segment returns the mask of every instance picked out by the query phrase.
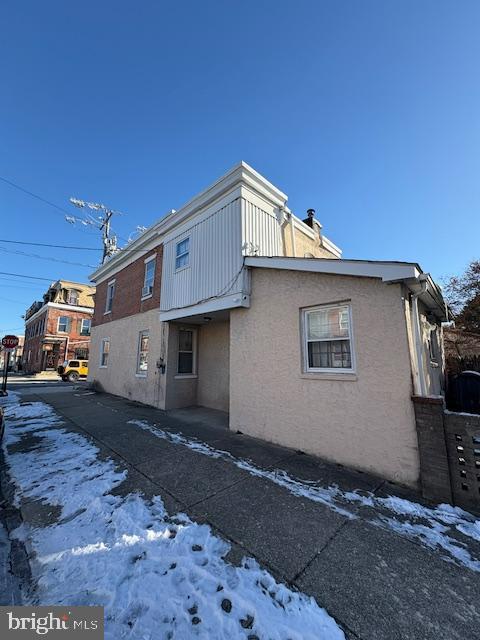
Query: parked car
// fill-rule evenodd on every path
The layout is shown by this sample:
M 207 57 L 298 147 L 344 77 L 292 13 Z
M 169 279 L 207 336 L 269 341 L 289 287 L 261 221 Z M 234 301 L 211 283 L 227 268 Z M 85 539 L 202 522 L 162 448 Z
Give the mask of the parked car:
M 82 360 L 70 360 L 65 362 L 60 366 L 56 369 L 63 381 L 76 382 L 81 378 L 85 378 L 88 374 L 88 361 Z

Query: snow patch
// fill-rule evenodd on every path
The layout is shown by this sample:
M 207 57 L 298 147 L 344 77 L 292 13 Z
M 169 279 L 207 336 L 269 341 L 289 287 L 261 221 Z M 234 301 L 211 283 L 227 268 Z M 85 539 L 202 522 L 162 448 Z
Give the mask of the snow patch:
M 405 537 L 419 541 L 430 549 L 438 549 L 449 554 L 443 557 L 449 561 L 453 559 L 458 563 L 480 573 L 480 561 L 473 557 L 463 542 L 449 535 L 452 528 L 466 537 L 478 541 L 480 533 L 480 521 L 476 521 L 472 515 L 459 508 L 444 504 L 432 508 L 395 496 L 379 497 L 370 492 L 343 491 L 337 486 L 323 487 L 293 478 L 283 470 L 265 470 L 258 467 L 249 460 L 234 457 L 231 453 L 214 448 L 207 444 L 173 432 L 168 432 L 143 420 L 132 420 L 128 423 L 150 432 L 157 437 L 189 448 L 204 455 L 229 461 L 239 468 L 255 476 L 265 478 L 286 489 L 294 495 L 324 504 L 337 512 L 350 518 L 358 518 L 359 514 L 354 510 L 359 506 L 365 508 L 366 512 L 361 515 L 377 526 L 392 530 Z M 382 509 L 390 512 L 394 517 L 382 516 Z
M 252 559 L 244 559 L 241 567 L 236 567 L 223 560 L 231 546 L 211 533 L 209 526 L 195 524 L 184 513 L 169 517 L 159 496 L 148 503 L 138 495 L 114 496 L 109 493 L 125 479 L 126 473 L 117 470 L 112 461 L 98 459 L 99 450 L 83 436 L 58 428 L 51 428 L 51 419 L 57 419 L 48 406 L 36 403 L 36 410 L 12 406 L 7 422 L 7 438 L 5 453 L 18 498 L 28 497 L 61 507 L 61 519 L 54 525 L 43 528 L 32 528 L 22 525 L 16 532 L 18 537 L 31 543 L 37 556 L 33 568 L 38 587 L 31 604 L 86 605 L 102 605 L 106 608 L 106 639 L 135 638 L 150 640 L 157 638 L 244 639 L 249 635 L 276 640 L 344 640 L 344 634 L 334 621 L 314 600 L 279 583 Z M 34 432 L 41 440 L 41 446 L 33 452 L 8 453 L 8 440 Z M 195 450 L 215 453 L 206 444 Z

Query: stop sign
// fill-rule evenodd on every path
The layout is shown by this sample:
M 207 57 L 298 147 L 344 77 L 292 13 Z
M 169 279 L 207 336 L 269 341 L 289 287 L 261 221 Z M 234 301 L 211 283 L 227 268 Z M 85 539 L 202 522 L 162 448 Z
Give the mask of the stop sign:
M 2 346 L 6 349 L 13 349 L 18 346 L 19 342 L 19 338 L 17 336 L 11 335 L 7 335 L 2 338 Z

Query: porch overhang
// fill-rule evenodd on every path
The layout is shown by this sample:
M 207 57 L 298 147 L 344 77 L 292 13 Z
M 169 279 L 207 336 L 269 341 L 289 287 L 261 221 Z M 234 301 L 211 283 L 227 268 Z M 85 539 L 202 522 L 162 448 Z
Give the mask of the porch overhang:
M 240 307 L 250 307 L 250 296 L 246 293 L 235 293 L 230 295 L 205 301 L 194 305 L 167 310 L 160 310 L 160 321 L 165 322 L 173 320 L 186 319 L 190 317 L 205 314 L 213 313 L 217 311 L 230 309 Z

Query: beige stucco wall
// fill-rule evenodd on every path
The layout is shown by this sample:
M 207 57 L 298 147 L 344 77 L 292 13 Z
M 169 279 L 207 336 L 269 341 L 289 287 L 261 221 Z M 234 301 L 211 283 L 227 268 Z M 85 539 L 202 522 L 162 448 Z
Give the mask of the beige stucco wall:
M 282 228 L 285 256 L 290 257 L 297 257 L 303 258 L 307 254 L 311 254 L 315 257 L 328 258 L 337 258 L 337 256 L 333 254 L 325 248 L 320 245 L 320 236 L 316 237 L 313 239 L 299 228 L 295 227 L 295 256 L 292 243 L 291 226 L 291 222 L 287 222 Z
M 162 355 L 162 349 L 168 337 L 168 330 L 167 325 L 163 324 L 165 333 L 162 337 L 162 323 L 160 323 L 158 310 L 154 310 L 134 315 L 97 326 L 92 327 L 91 343 L 89 361 L 89 381 L 98 381 L 105 391 L 147 404 L 163 408 L 165 403 L 165 377 L 156 366 L 156 362 Z M 136 374 L 139 331 L 149 330 L 149 352 L 147 377 L 142 377 Z M 102 338 L 110 338 L 110 354 L 107 368 L 99 367 L 101 343 Z
M 268 269 L 252 269 L 252 296 L 250 309 L 236 309 L 231 311 L 230 386 L 230 427 L 252 435 L 311 453 L 350 466 L 369 471 L 408 485 L 416 486 L 419 478 L 419 461 L 413 408 L 411 400 L 412 386 L 402 290 L 400 284 L 387 285 L 376 279 L 360 278 Z M 357 369 L 355 376 L 308 375 L 302 372 L 300 324 L 300 308 L 346 300 L 351 300 L 354 344 Z
M 225 411 L 229 411 L 229 382 L 230 326 L 229 322 L 214 322 L 201 326 L 199 331 L 198 350 L 198 371 L 197 404 L 203 406 Z

